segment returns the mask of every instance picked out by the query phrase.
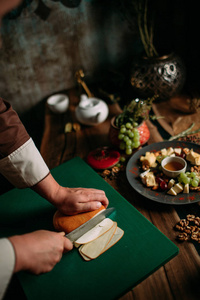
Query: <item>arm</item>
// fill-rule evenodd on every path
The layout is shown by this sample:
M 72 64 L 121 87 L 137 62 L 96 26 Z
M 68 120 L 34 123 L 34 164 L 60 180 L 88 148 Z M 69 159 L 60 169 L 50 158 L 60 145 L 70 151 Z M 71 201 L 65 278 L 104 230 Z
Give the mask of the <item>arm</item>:
M 98 206 L 100 201 L 107 207 L 108 201 L 103 191 L 92 189 L 73 188 L 73 189 L 61 187 L 55 180 L 50 173 L 48 168 L 20 120 L 16 113 L 12 110 L 11 106 L 0 98 L 0 172 L 15 186 L 19 188 L 31 187 L 36 192 L 56 206 L 59 209 L 66 213 L 72 214 L 87 210 L 93 210 Z M 8 270 L 7 278 L 5 283 L 0 284 L 0 288 L 4 291 L 13 273 L 22 270 L 28 270 L 36 274 L 49 271 L 53 268 L 56 263 L 61 259 L 62 253 L 72 249 L 72 244 L 69 240 L 65 238 L 63 233 L 59 233 L 42 230 L 20 236 L 14 236 L 9 238 L 10 244 L 6 238 L 7 245 L 12 245 L 15 260 L 14 264 L 8 260 L 4 269 Z M 5 251 L 0 258 L 6 256 Z M 6 274 L 3 270 L 2 277 Z
M 49 170 L 34 143 L 26 131 L 18 116 L 7 102 L 0 98 L 0 139 L 3 143 L 0 142 L 0 153 L 2 157 L 0 160 L 0 172 L 15 186 L 19 188 L 31 187 L 32 189 L 50 202 L 63 212 L 67 214 L 72 214 L 97 209 L 102 203 L 106 208 L 108 205 L 108 200 L 103 191 L 95 189 L 73 188 L 68 188 L 60 186 L 51 175 Z
M 3 299 L 4 294 L 11 278 L 14 269 L 15 261 L 15 254 L 12 245 L 8 239 L 4 238 L 0 239 L 0 299 Z
M 60 186 L 55 180 L 51 174 L 50 174 L 36 185 L 32 187 L 32 189 L 46 199 L 64 213 L 64 214 L 71 215 L 86 211 L 91 211 L 99 208 L 103 204 L 106 208 L 108 205 L 108 200 L 106 196 L 104 191 L 96 189 L 88 188 L 68 188 Z

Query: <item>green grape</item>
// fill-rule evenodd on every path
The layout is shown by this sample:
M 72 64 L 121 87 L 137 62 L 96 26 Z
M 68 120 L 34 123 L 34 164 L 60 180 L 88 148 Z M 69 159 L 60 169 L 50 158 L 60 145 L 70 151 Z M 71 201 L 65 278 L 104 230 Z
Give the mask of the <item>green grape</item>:
M 130 139 L 126 141 L 126 145 L 131 145 L 132 143 L 132 141 Z
M 134 127 L 137 127 L 138 125 L 137 121 L 136 123 L 135 121 L 133 124 Z
M 126 160 L 126 158 L 122 156 L 121 155 L 120 160 L 121 162 L 125 162 Z
M 139 140 L 139 136 L 137 136 L 135 135 L 133 139 L 134 139 L 134 142 L 138 142 Z
M 125 135 L 121 133 L 121 134 L 118 135 L 118 139 L 120 140 L 124 140 L 122 139 L 126 136 Z
M 156 159 L 160 164 L 162 160 L 162 156 L 160 155 L 159 154 L 156 158 Z
M 132 149 L 126 149 L 126 151 L 125 151 L 127 155 L 131 155 L 132 153 Z
M 140 135 L 138 130 L 136 129 L 134 133 L 134 135 L 139 137 L 139 135 Z
M 131 131 L 132 132 L 128 133 L 128 135 L 131 139 L 132 138 L 134 137 L 134 133 Z
M 125 127 L 121 127 L 120 129 L 120 133 L 125 133 L 126 132 L 126 128 Z
M 132 145 L 127 145 L 126 143 L 126 149 L 132 149 Z
M 125 127 L 126 125 L 126 128 L 130 129 L 132 126 L 133 125 L 129 122 L 127 123 L 126 123 Z
M 133 140 L 132 145 L 132 149 L 137 148 L 135 146 L 135 142 Z
M 120 168 L 121 164 L 119 163 L 118 162 L 115 166 L 119 168 Z
M 140 142 L 138 141 L 139 142 L 135 142 L 135 148 L 138 148 L 140 146 Z
M 122 150 L 125 150 L 126 146 L 126 144 L 122 141 L 120 144 L 119 148 Z
M 126 135 L 123 139 L 124 142 L 127 142 L 129 139 L 128 135 L 127 137 Z
M 188 176 L 184 173 L 181 173 L 182 179 L 188 178 L 186 177 Z
M 181 180 L 186 176 L 188 176 L 183 173 L 180 173 L 179 177 Z
M 183 178 L 182 182 L 185 184 L 189 184 L 190 182 L 190 178 L 189 178 L 186 176 L 187 177 Z
M 177 178 L 179 183 L 182 183 L 182 179 L 179 174 L 178 178 Z
M 196 173 L 195 172 L 191 172 L 190 175 L 190 177 L 195 178 L 196 177 Z
M 194 187 L 197 187 L 198 185 L 198 181 L 194 179 L 191 181 L 191 185 Z

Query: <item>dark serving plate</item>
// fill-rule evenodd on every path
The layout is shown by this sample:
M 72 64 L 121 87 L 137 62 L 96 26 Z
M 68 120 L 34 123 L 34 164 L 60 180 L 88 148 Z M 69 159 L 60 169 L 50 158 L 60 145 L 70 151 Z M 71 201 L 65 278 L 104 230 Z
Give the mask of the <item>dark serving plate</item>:
M 188 194 L 180 193 L 175 196 L 170 195 L 165 191 L 155 190 L 155 191 L 150 188 L 146 187 L 142 182 L 139 176 L 144 171 L 141 169 L 140 156 L 144 155 L 147 151 L 151 152 L 155 152 L 164 148 L 170 148 L 168 147 L 176 148 L 180 147 L 183 148 L 187 148 L 192 149 L 196 152 L 200 154 L 200 145 L 188 142 L 180 141 L 165 141 L 162 142 L 151 144 L 141 149 L 134 154 L 129 160 L 126 169 L 126 175 L 128 180 L 130 184 L 137 192 L 141 194 L 145 197 L 154 201 L 166 204 L 174 204 L 176 205 L 189 204 L 200 201 L 200 192 L 198 191 L 191 192 Z M 187 160 L 187 171 L 190 171 L 191 164 Z

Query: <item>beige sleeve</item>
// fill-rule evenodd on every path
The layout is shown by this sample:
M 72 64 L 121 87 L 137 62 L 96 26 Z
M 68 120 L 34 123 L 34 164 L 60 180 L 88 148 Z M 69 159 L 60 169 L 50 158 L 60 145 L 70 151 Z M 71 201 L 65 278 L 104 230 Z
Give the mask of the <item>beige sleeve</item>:
M 15 262 L 15 254 L 14 249 L 11 243 L 8 239 L 4 238 L 0 239 L 0 300 L 3 299 L 4 294 L 7 288 L 12 276 L 14 268 Z
M 40 153 L 31 138 L 16 150 L 6 157 L 0 160 L 0 173 L 10 182 L 17 188 L 23 188 L 30 187 L 36 184 L 46 177 L 50 172 Z

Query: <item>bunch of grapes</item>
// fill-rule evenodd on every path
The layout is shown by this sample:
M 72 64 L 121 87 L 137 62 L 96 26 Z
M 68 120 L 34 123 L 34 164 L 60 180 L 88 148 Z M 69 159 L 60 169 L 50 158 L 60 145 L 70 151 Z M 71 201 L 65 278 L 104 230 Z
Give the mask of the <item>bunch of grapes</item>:
M 178 178 L 178 180 L 180 183 L 187 184 L 191 185 L 193 187 L 197 187 L 199 184 L 199 177 L 197 177 L 195 172 L 187 172 L 185 173 L 181 173 Z
M 140 145 L 140 135 L 138 129 L 135 127 L 139 124 L 136 123 L 132 125 L 129 121 L 128 123 L 121 125 L 120 128 L 118 138 L 120 141 L 120 148 L 121 150 L 125 150 L 125 152 L 127 155 L 131 155 L 134 148 L 138 148 Z

